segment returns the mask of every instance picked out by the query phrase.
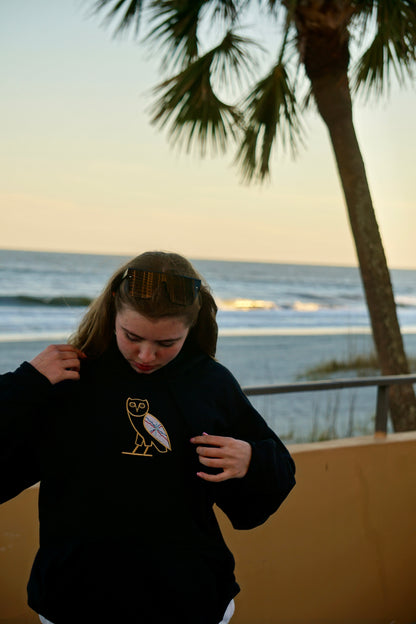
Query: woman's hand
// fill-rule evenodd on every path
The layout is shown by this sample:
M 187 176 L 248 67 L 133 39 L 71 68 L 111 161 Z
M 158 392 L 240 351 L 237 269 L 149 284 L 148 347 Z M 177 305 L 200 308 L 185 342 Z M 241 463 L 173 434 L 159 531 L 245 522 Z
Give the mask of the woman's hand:
M 197 475 L 201 478 L 207 481 L 216 482 L 224 481 L 233 478 L 241 478 L 246 475 L 250 463 L 252 451 L 251 445 L 246 441 L 235 439 L 231 437 L 215 436 L 204 433 L 202 436 L 197 436 L 191 439 L 191 443 L 205 446 L 197 446 L 195 451 L 199 454 L 199 462 L 205 466 L 220 469 L 223 471 L 217 474 L 210 474 L 203 472 L 198 472 Z
M 82 352 L 71 345 L 64 344 L 62 345 L 50 345 L 29 363 L 42 374 L 53 384 L 57 383 L 64 380 L 78 380 L 80 376 L 79 374 L 80 366 L 80 360 L 86 357 Z

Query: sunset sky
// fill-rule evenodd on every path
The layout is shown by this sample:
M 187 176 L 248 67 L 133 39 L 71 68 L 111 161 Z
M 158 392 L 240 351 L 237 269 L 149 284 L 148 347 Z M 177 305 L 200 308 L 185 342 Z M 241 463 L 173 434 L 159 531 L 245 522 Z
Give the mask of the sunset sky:
M 14 0 L 0 5 L 1 96 L 0 101 L 1 138 L 0 145 L 0 248 L 130 254 L 153 248 L 178 251 L 193 258 L 209 258 L 356 265 L 356 258 L 339 181 L 326 131 L 316 112 L 307 115 L 308 143 L 295 162 L 279 150 L 273 156 L 271 181 L 262 186 L 242 184 L 230 150 L 225 156 L 201 158 L 171 149 L 167 137 L 149 124 L 150 90 L 160 79 L 156 54 L 150 60 L 148 49 L 131 40 L 115 40 L 97 17 L 87 17 L 85 9 L 94 3 L 78 0 Z M 416 95 L 414 87 L 405 91 L 393 90 L 389 98 L 378 104 L 355 104 L 355 123 L 388 260 L 391 267 L 416 268 L 416 175 L 415 171 Z

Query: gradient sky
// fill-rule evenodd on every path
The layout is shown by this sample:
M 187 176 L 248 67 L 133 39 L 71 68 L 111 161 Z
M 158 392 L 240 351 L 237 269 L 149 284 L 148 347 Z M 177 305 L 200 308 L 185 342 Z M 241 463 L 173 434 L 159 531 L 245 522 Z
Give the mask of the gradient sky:
M 100 27 L 100 19 L 85 16 L 91 1 L 15 0 L 0 4 L 0 39 L 1 77 L 0 122 L 2 126 L 0 148 L 0 248 L 133 254 L 149 249 L 175 250 L 194 258 L 209 258 L 356 265 L 356 259 L 341 189 L 325 127 L 314 112 L 307 114 L 308 144 L 295 161 L 280 151 L 273 157 L 271 182 L 264 185 L 243 185 L 234 165 L 232 149 L 226 156 L 201 158 L 171 149 L 165 135 L 149 125 L 150 90 L 160 79 L 157 62 L 144 47 L 132 41 L 112 39 L 111 31 Z M 388 260 L 391 267 L 416 268 L 415 222 L 416 186 L 415 159 L 416 118 L 415 113 L 415 89 L 393 90 L 389 99 L 377 104 L 355 104 L 355 123 Z

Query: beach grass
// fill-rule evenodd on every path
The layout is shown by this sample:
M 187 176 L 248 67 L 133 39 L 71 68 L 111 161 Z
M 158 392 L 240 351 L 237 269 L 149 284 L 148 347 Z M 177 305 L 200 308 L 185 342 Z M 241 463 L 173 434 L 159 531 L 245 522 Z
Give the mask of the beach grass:
M 312 420 L 312 424 L 307 441 L 311 442 L 331 440 L 341 437 L 350 437 L 354 435 L 370 435 L 374 430 L 375 414 L 369 416 L 366 424 L 358 424 L 355 412 L 355 394 L 351 392 L 348 414 L 341 418 L 339 407 L 338 394 L 330 400 L 328 399 L 324 409 L 325 413 L 322 413 L 323 406 L 320 407 L 320 418 L 316 412 Z M 349 355 L 345 358 L 331 358 L 306 369 L 297 376 L 297 380 L 318 380 L 347 375 L 362 377 L 380 374 L 380 369 L 375 351 L 364 354 Z M 410 372 L 416 372 L 416 358 L 411 356 L 408 360 Z M 295 432 L 291 432 L 292 442 L 298 442 Z M 340 430 L 340 420 L 344 422 L 344 431 Z M 345 420 L 348 424 L 345 430 Z
M 309 368 L 302 372 L 297 378 L 300 379 L 309 379 L 313 380 L 325 378 L 332 375 L 337 375 L 344 372 L 353 372 L 358 376 L 367 376 L 371 374 L 380 372 L 377 354 L 373 353 L 350 356 L 344 359 L 340 359 L 334 358 Z M 416 358 L 408 358 L 410 372 L 416 372 Z

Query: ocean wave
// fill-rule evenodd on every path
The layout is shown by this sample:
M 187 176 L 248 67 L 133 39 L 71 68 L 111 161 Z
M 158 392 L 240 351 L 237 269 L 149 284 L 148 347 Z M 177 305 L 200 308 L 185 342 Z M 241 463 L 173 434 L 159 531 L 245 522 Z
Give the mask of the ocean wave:
M 302 299 L 296 298 L 292 300 L 283 300 L 277 304 L 274 300 L 241 297 L 227 298 L 216 297 L 218 309 L 225 312 L 254 311 L 289 311 L 305 313 L 314 313 L 327 310 L 347 310 L 349 306 L 342 303 L 328 300 L 324 301 L 320 298 L 310 299 Z M 12 294 L 6 295 L 2 294 L 0 298 L 0 306 L 19 307 L 26 308 L 31 307 L 84 308 L 90 305 L 94 298 L 84 295 L 50 295 Z M 403 309 L 416 309 L 416 297 L 400 295 L 395 298 L 397 307 Z M 351 307 L 351 313 L 355 308 Z
M 398 307 L 407 308 L 411 308 L 416 307 L 416 297 L 412 296 L 406 296 L 402 295 L 404 296 L 396 296 L 395 299 L 396 304 Z
M 218 299 L 217 302 L 220 310 L 236 310 L 271 309 L 278 309 L 278 306 L 272 301 L 261 300 L 244 298 L 233 298 L 235 299 L 224 300 Z
M 85 296 L 52 296 L 50 297 L 46 296 L 16 295 L 2 295 L 0 298 L 0 306 L 9 306 L 13 305 L 18 306 L 42 306 L 65 307 L 83 307 L 88 306 L 93 299 Z
M 326 309 L 332 309 L 336 306 L 330 306 L 314 301 L 306 301 L 296 300 L 290 303 L 286 303 L 279 306 L 274 301 L 258 299 L 240 298 L 236 298 L 232 299 L 217 299 L 219 309 L 223 311 L 239 311 L 262 310 L 292 310 L 298 312 L 315 312 Z
M 317 303 L 313 302 L 309 302 L 295 301 L 293 305 L 292 304 L 292 309 L 296 311 L 307 312 L 315 312 L 324 307 L 322 306 Z

